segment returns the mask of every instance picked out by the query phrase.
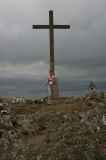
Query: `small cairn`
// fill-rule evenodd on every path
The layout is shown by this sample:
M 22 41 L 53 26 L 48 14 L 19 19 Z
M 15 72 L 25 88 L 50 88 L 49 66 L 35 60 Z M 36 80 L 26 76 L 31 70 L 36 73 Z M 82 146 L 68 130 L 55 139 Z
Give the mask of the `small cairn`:
M 90 97 L 95 97 L 97 94 L 97 89 L 95 83 L 92 81 L 91 81 L 88 88 L 88 93 Z

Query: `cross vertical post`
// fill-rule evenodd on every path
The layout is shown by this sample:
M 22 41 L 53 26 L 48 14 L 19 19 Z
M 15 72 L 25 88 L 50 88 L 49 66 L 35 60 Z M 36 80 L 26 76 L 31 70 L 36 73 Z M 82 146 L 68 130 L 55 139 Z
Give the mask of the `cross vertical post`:
M 54 35 L 53 22 L 54 24 L 53 19 L 54 19 L 53 16 L 53 11 L 49 11 L 49 23 L 50 29 L 49 29 L 50 43 L 50 70 L 54 75 L 55 71 L 54 64 L 55 63 L 54 60 Z

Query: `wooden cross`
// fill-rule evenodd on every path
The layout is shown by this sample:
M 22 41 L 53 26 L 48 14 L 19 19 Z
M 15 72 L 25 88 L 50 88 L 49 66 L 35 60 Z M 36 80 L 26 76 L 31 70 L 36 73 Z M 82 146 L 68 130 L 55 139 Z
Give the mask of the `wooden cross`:
M 54 29 L 69 29 L 70 27 L 70 25 L 55 25 L 54 23 L 53 12 L 51 9 L 49 12 L 49 25 L 32 25 L 32 28 L 35 29 L 49 29 L 50 41 L 50 72 L 55 75 L 55 69 L 54 54 Z M 54 91 L 52 87 L 51 88 L 51 95 L 53 96 L 54 95 Z

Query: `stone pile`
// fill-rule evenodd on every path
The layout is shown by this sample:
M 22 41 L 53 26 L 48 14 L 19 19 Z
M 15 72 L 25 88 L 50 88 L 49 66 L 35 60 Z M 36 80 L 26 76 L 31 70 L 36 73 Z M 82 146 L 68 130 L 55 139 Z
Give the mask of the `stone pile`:
M 86 96 L 75 100 L 79 103 L 82 104 L 80 112 L 79 111 L 67 112 L 60 111 L 56 112 L 52 111 L 44 112 L 37 111 L 36 113 L 16 114 L 13 109 L 10 105 L 10 109 L 6 108 L 0 110 L 0 160 L 105 160 L 106 158 L 106 101 L 105 97 L 95 96 L 94 97 Z M 2 111 L 5 110 L 5 112 Z

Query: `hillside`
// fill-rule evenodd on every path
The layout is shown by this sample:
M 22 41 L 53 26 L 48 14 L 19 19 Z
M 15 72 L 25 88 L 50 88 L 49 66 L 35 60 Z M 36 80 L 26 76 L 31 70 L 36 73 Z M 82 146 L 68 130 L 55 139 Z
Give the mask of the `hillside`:
M 11 109 L 6 112 L 7 113 L 0 112 L 0 160 L 105 160 L 106 158 L 106 97 L 95 96 L 88 97 L 80 97 L 76 98 L 74 97 L 64 101 L 64 102 L 52 105 L 36 105 L 30 106 L 32 105 L 20 106 L 10 106 Z

